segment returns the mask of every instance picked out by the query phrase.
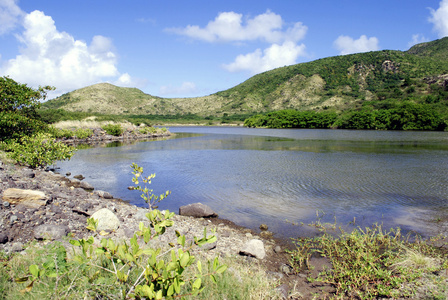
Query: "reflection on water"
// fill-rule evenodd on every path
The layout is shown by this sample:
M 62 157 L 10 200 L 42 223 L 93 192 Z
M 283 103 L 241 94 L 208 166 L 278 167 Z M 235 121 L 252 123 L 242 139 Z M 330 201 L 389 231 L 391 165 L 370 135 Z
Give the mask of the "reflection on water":
M 446 207 L 447 194 L 448 132 L 396 132 L 325 130 L 286 130 L 201 127 L 169 128 L 177 135 L 169 140 L 142 142 L 111 148 L 93 148 L 78 151 L 70 162 L 59 162 L 62 172 L 70 171 L 74 175 L 80 173 L 98 189 L 108 190 L 116 197 L 129 200 L 135 205 L 145 206 L 137 192 L 127 190 L 127 186 L 132 185 L 130 163 L 135 162 L 144 168 L 146 172 L 158 174 L 151 185 L 157 195 L 171 189 L 172 193 L 159 207 L 177 211 L 179 206 L 199 201 L 208 204 L 224 218 L 255 229 L 262 223 L 268 224 L 271 230 L 282 236 L 294 236 L 298 234 L 308 234 L 306 227 L 295 227 L 285 221 L 309 223 L 316 220 L 316 211 L 323 212 L 324 221 L 347 223 L 356 218 L 357 225 L 366 226 L 376 222 L 389 226 L 402 226 L 406 230 L 425 230 L 421 218 L 415 217 L 416 212 L 429 212 L 427 216 Z

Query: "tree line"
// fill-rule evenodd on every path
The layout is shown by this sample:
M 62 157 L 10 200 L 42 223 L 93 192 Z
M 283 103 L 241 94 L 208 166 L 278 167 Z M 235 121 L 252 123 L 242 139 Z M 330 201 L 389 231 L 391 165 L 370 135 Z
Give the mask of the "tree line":
M 440 114 L 429 105 L 410 102 L 404 102 L 392 108 L 377 110 L 367 107 L 360 110 L 353 110 L 340 113 L 324 111 L 320 112 L 310 111 L 284 110 L 255 115 L 245 120 L 244 125 L 248 127 L 289 128 L 314 128 L 327 129 L 331 128 L 348 129 L 381 130 L 415 130 L 442 131 L 447 129 L 448 125 L 445 117 Z

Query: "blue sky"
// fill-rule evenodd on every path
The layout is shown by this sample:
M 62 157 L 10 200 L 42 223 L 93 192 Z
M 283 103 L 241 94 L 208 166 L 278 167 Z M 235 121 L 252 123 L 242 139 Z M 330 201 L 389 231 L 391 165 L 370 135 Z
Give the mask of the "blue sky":
M 58 89 L 49 98 L 99 82 L 109 82 L 119 86 L 136 87 L 149 94 L 164 97 L 188 97 L 203 96 L 230 88 L 258 73 L 279 67 L 336 55 L 386 49 L 406 50 L 416 43 L 434 40 L 448 35 L 448 0 L 402 0 L 318 0 L 314 1 L 284 0 L 244 0 L 208 1 L 190 0 L 136 0 L 128 1 L 106 0 L 21 0 L 0 0 L 0 76 L 8 76 L 17 81 L 35 87 L 42 85 L 53 85 Z

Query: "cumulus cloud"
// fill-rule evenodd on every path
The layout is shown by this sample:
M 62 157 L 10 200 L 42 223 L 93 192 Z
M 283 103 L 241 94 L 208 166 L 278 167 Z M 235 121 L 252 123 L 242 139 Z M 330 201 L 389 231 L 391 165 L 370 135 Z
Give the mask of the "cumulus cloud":
M 426 37 L 421 34 L 414 34 L 413 36 L 412 34 L 412 39 L 408 44 L 409 47 L 411 47 L 417 44 L 418 44 L 430 41 Z
M 15 80 L 36 87 L 40 85 L 51 85 L 57 88 L 56 92 L 49 94 L 50 98 L 72 90 L 103 81 L 108 78 L 112 80 L 120 75 L 117 69 L 117 56 L 111 39 L 100 35 L 94 36 L 89 44 L 80 40 L 75 40 L 73 36 L 66 32 L 57 31 L 54 20 L 40 11 L 36 10 L 24 16 L 23 23 L 23 32 L 17 38 L 21 45 L 19 55 L 4 62 L 0 67 L 0 74 L 9 76 Z M 117 82 L 125 82 L 131 86 L 131 77 L 127 74 L 123 74 Z
M 364 52 L 373 51 L 379 50 L 379 40 L 375 37 L 367 38 L 367 36 L 365 35 L 360 36 L 360 38 L 356 40 L 351 37 L 342 35 L 336 39 L 334 43 L 334 47 L 339 50 L 341 55 L 356 53 Z
M 283 30 L 284 22 L 281 16 L 268 10 L 266 13 L 258 15 L 253 18 L 248 18 L 243 23 L 243 15 L 233 12 L 222 12 L 212 21 L 202 28 L 196 25 L 189 25 L 184 28 L 172 28 L 166 30 L 174 33 L 192 38 L 209 42 L 237 42 L 259 40 L 271 43 L 281 43 L 288 40 L 296 42 L 304 38 L 308 28 L 300 22 L 295 23 L 294 25 Z
M 430 22 L 434 24 L 434 29 L 438 34 L 440 38 L 447 36 L 448 36 L 448 0 L 442 0 L 439 5 L 439 8 L 436 10 L 430 8 L 431 17 L 429 19 Z
M 228 64 L 224 64 L 223 67 L 230 72 L 249 71 L 253 74 L 259 73 L 279 67 L 296 63 L 299 56 L 305 56 L 305 44 L 298 45 L 290 41 L 286 41 L 282 45 L 274 44 L 264 50 L 258 49 L 251 53 L 237 56 L 234 62 Z
M 198 92 L 198 90 L 195 83 L 191 82 L 183 82 L 181 86 L 179 87 L 175 87 L 170 85 L 168 86 L 161 86 L 159 91 L 160 95 L 182 95 L 193 94 Z
M 0 35 L 8 33 L 17 27 L 21 19 L 24 15 L 24 13 L 17 5 L 15 0 L 0 0 Z

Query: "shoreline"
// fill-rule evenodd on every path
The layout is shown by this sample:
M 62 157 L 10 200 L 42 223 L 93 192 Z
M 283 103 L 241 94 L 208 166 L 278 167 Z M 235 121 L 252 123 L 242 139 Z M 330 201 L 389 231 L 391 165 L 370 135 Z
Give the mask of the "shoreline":
M 99 243 L 98 239 L 109 238 L 119 241 L 129 240 L 138 229 L 139 222 L 148 222 L 145 216 L 149 209 L 133 205 L 124 200 L 114 197 L 105 191 L 98 191 L 87 182 L 59 174 L 49 170 L 38 170 L 5 162 L 0 159 L 0 196 L 3 200 L 0 204 L 0 250 L 9 253 L 19 253 L 25 251 L 29 245 L 52 242 L 60 242 L 70 252 L 72 247 L 68 240 L 86 238 L 94 235 L 87 227 L 87 219 L 100 209 L 107 209 L 114 213 L 120 222 L 119 229 L 108 231 L 106 236 L 96 236 L 95 241 Z M 229 220 L 218 218 L 198 218 L 180 215 L 176 211 L 173 219 L 174 223 L 152 246 L 165 245 L 177 239 L 176 230 L 186 236 L 187 240 L 192 240 L 196 237 L 203 237 L 205 227 L 208 235 L 215 234 L 218 242 L 191 250 L 201 257 L 211 258 L 218 257 L 234 261 L 239 265 L 246 265 L 249 261 L 252 268 L 266 271 L 266 276 L 273 280 L 278 280 L 280 285 L 288 284 L 294 276 L 287 276 L 281 271 L 281 267 L 287 264 L 288 255 L 284 250 L 285 244 L 273 238 L 264 238 L 250 229 L 237 225 Z M 14 202 L 7 198 L 11 190 L 33 191 L 44 194 L 39 200 L 33 201 Z M 255 239 L 262 240 L 266 256 L 262 259 L 246 254 L 242 254 L 242 250 L 248 242 Z M 54 233 L 58 230 L 62 230 L 62 234 Z M 43 229 L 45 234 L 38 235 Z M 292 287 L 282 287 L 288 290 Z

